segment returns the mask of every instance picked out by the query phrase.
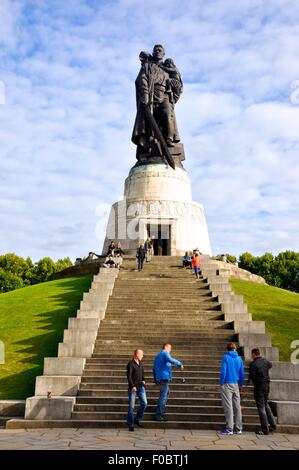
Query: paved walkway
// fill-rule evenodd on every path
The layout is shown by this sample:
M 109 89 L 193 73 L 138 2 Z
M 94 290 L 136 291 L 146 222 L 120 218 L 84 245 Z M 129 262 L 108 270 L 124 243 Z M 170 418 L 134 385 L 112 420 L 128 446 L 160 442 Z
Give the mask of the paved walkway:
M 249 432 L 239 436 L 219 436 L 215 431 L 185 430 L 149 430 L 137 429 L 134 433 L 130 433 L 126 430 L 102 429 L 53 429 L 21 430 L 2 430 L 0 432 L 0 450 L 31 449 L 76 449 L 129 450 L 216 450 L 299 450 L 299 435 L 279 434 L 272 434 L 268 436 L 259 436 Z

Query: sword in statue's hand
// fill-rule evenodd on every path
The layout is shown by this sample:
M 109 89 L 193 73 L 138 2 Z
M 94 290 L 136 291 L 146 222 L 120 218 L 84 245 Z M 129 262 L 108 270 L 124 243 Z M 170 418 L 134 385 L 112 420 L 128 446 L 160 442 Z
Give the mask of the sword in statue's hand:
M 173 158 L 170 152 L 166 142 L 154 117 L 150 110 L 149 106 L 145 103 L 141 103 L 142 107 L 143 111 L 144 109 L 145 116 L 151 127 L 153 131 L 155 137 L 159 142 L 163 151 L 163 153 L 166 159 L 168 164 L 174 169 L 175 169 L 175 163 Z

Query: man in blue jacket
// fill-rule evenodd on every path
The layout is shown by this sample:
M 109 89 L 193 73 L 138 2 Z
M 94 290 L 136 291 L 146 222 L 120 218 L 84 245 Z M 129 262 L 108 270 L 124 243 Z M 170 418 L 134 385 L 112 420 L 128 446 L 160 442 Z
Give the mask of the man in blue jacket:
M 244 369 L 242 360 L 237 351 L 237 345 L 234 343 L 228 343 L 227 348 L 227 353 L 223 356 L 220 375 L 221 393 L 222 402 L 226 421 L 226 427 L 219 432 L 224 435 L 242 434 L 242 417 L 240 401 L 240 391 L 243 392 L 244 378 Z
M 154 362 L 153 369 L 154 382 L 160 386 L 160 392 L 158 401 L 156 409 L 155 420 L 160 421 L 168 421 L 164 415 L 167 402 L 170 392 L 169 384 L 172 379 L 172 365 L 174 365 L 183 368 L 183 363 L 171 357 L 170 353 L 172 347 L 170 343 L 164 343 L 161 350 L 155 358 Z

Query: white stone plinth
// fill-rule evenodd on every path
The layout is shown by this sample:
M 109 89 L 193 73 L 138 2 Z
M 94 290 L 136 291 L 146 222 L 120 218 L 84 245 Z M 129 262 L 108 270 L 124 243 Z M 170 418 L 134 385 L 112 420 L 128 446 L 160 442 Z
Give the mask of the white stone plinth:
M 204 254 L 210 255 L 211 251 L 206 220 L 203 206 L 192 201 L 191 183 L 185 170 L 178 168 L 174 170 L 167 165 L 158 164 L 154 165 L 146 165 L 132 168 L 125 182 L 124 195 L 123 200 L 113 204 L 109 218 L 105 242 L 103 248 L 104 255 L 111 240 L 120 241 L 125 251 L 135 250 L 139 242 L 145 240 L 149 234 L 148 229 L 150 224 L 152 235 L 160 227 L 164 232 L 162 238 L 169 238 L 168 249 L 168 254 L 174 256 L 183 254 L 187 251 L 197 248 Z
M 177 167 L 174 171 L 169 165 L 156 164 L 158 165 L 148 165 L 132 168 L 128 176 L 125 181 L 124 198 L 131 201 L 136 200 L 159 200 L 192 202 L 191 187 L 191 183 L 185 170 Z

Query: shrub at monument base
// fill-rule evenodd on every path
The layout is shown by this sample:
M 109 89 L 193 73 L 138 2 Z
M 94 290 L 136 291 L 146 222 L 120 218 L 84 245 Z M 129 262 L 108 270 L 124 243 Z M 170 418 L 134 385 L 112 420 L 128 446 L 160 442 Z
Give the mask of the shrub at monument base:
M 253 320 L 264 320 L 266 323 L 266 331 L 272 335 L 272 345 L 279 348 L 280 352 L 280 360 L 289 361 L 293 351 L 290 347 L 292 341 L 299 340 L 299 294 L 278 288 L 266 285 L 261 285 L 246 281 L 231 279 L 231 283 L 236 294 L 240 294 L 244 296 L 244 300 L 253 316 Z
M 62 340 L 63 330 L 67 327 L 68 317 L 75 316 L 84 292 L 89 291 L 92 279 L 92 275 L 82 277 L 68 278 L 44 283 L 9 292 L 0 296 L 0 339 L 5 343 L 5 364 L 0 366 L 0 399 L 22 399 L 34 394 L 35 377 L 42 374 L 44 357 L 57 356 L 58 342 Z

